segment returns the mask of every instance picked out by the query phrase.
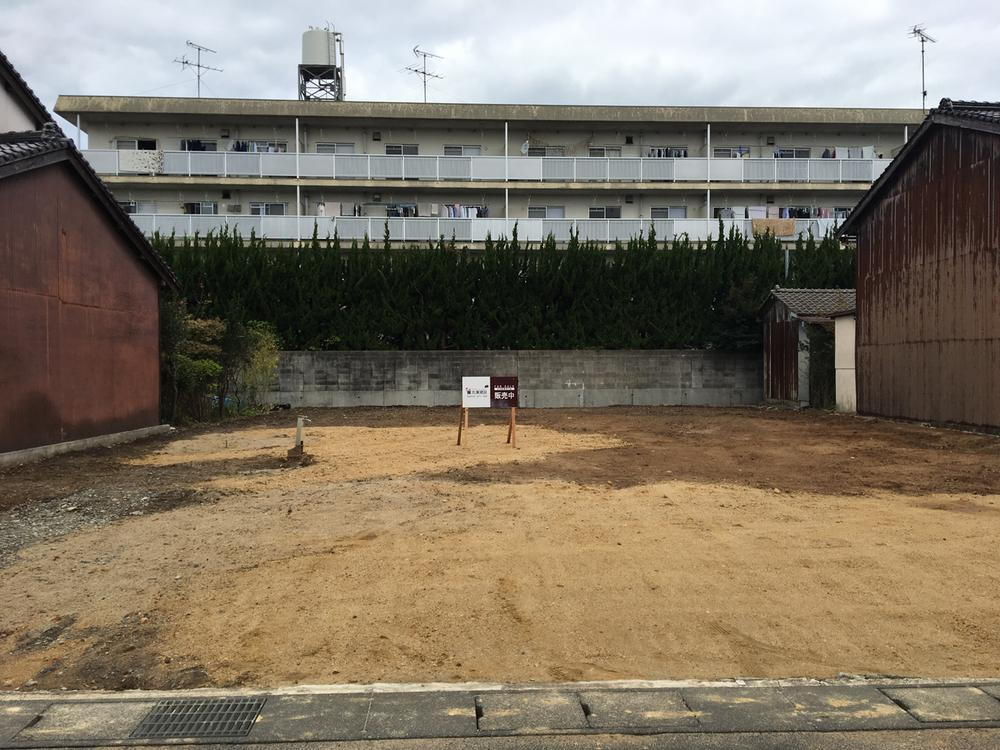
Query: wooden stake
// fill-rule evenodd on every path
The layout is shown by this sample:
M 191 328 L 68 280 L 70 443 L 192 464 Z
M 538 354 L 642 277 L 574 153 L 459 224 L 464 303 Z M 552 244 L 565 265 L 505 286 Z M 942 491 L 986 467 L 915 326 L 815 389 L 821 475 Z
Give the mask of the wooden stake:
M 468 430 L 469 426 L 469 408 L 465 408 L 464 411 L 465 411 L 464 424 L 465 429 Z
M 462 441 L 462 436 L 463 426 L 467 425 L 467 415 L 468 409 L 464 407 L 460 407 L 460 415 L 458 433 L 457 445 L 461 447 Z
M 512 447 L 516 448 L 516 407 L 511 407 L 510 412 L 510 418 L 507 443 L 512 445 Z

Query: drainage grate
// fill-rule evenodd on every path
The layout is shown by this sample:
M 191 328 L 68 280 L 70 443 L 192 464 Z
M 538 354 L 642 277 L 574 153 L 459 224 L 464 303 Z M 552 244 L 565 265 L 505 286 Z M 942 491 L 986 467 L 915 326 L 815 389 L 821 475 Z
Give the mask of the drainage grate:
M 263 697 L 242 697 L 237 698 L 203 699 L 176 699 L 160 701 L 150 711 L 135 730 L 131 734 L 131 738 L 181 738 L 246 736 L 267 700 Z

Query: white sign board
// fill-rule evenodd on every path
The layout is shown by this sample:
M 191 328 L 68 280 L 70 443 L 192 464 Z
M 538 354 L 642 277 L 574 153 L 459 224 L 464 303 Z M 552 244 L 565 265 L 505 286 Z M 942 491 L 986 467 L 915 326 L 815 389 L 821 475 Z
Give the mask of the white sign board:
M 462 377 L 462 408 L 489 408 L 491 405 L 491 379 L 489 376 L 481 377 L 478 376 L 474 377 Z

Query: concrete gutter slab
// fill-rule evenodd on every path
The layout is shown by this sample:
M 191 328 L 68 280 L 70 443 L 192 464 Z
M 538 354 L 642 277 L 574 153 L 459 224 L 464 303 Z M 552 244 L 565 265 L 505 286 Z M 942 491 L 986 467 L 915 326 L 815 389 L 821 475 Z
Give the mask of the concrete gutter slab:
M 475 698 L 471 693 L 452 693 L 430 694 L 376 694 L 368 713 L 365 732 L 367 738 L 466 737 L 476 735 L 477 729 Z
M 910 688 L 884 689 L 884 693 L 902 705 L 914 716 L 922 722 L 951 722 L 1000 721 L 1000 701 L 976 687 L 929 687 L 927 688 Z
M 66 702 L 51 704 L 43 713 L 37 722 L 19 732 L 14 739 L 18 742 L 107 740 L 126 740 L 135 728 L 154 706 L 155 702 L 122 702 L 118 703 L 96 702 Z
M 370 694 L 328 694 L 324 695 L 278 696 L 268 698 L 247 738 L 247 742 L 276 742 L 360 739 L 364 737 L 365 722 L 374 697 Z
M 816 729 L 851 729 L 866 730 L 911 728 L 919 726 L 919 722 L 874 687 L 825 687 L 781 687 L 781 692 L 794 706 L 796 710 L 807 715 Z
M 699 723 L 697 715 L 688 708 L 678 690 L 661 690 L 657 691 L 592 691 L 579 694 L 580 701 L 588 708 L 587 720 L 591 728 L 616 728 L 629 729 L 683 727 L 695 727 Z
M 811 730 L 813 726 L 806 712 L 797 710 L 794 704 L 777 688 L 708 688 L 681 691 L 685 703 L 698 716 L 701 728 L 707 731 L 754 731 Z
M 0 704 L 0 742 L 9 740 L 16 734 L 26 727 L 42 714 L 49 702 L 26 701 L 7 704 Z
M 494 693 L 482 694 L 475 698 L 481 713 L 478 724 L 480 731 L 491 732 L 538 733 L 554 730 L 588 729 L 587 720 L 576 694 L 568 692 L 548 691 L 532 691 L 528 692 Z

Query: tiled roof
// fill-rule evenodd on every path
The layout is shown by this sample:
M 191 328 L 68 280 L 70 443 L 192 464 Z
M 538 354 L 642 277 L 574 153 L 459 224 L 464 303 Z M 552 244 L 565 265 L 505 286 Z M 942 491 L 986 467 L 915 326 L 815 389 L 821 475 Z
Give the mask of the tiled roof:
M 773 297 L 785 304 L 791 312 L 800 317 L 821 317 L 826 318 L 853 311 L 856 304 L 856 289 L 809 289 L 805 288 L 795 289 L 778 287 L 772 290 Z
M 0 166 L 22 160 L 67 148 L 70 144 L 70 140 L 54 132 L 10 132 L 0 134 Z
M 995 123 L 1000 123 L 1000 102 L 985 102 L 952 100 L 945 98 L 940 101 L 939 106 L 931 111 L 930 116 L 937 114 L 977 121 Z

